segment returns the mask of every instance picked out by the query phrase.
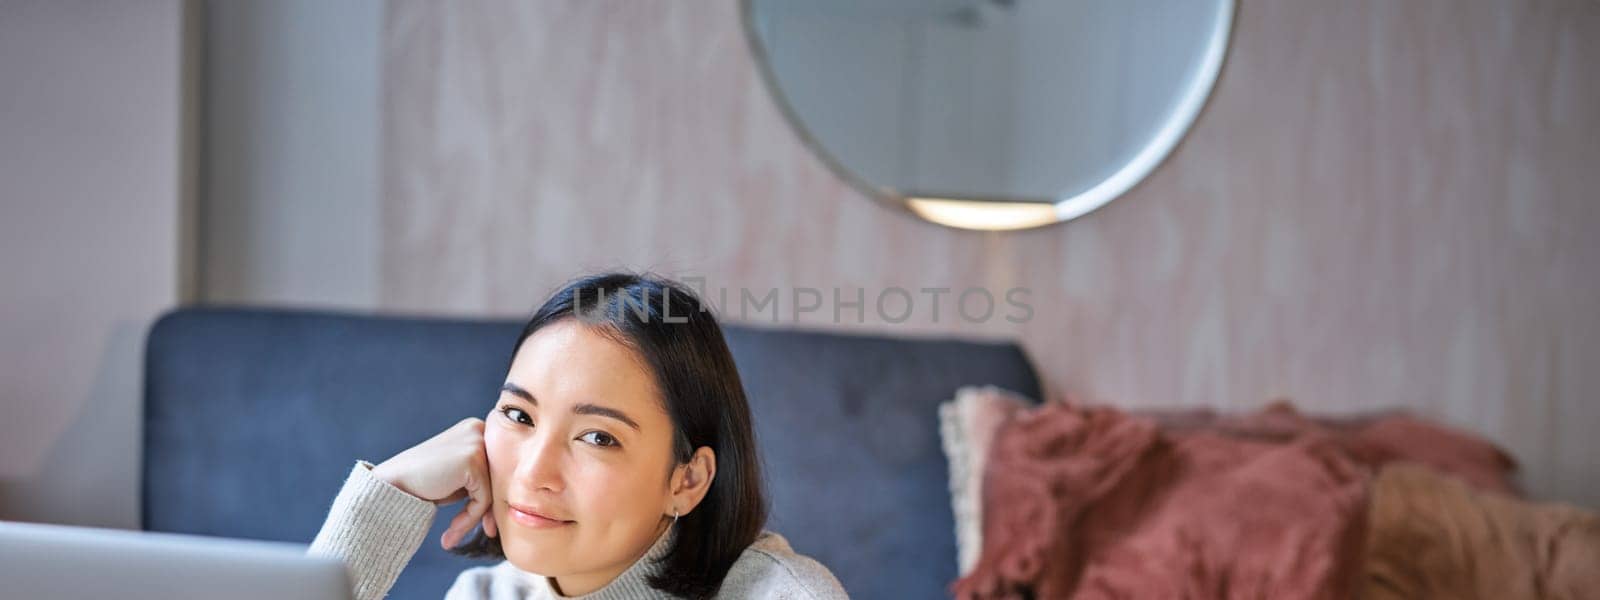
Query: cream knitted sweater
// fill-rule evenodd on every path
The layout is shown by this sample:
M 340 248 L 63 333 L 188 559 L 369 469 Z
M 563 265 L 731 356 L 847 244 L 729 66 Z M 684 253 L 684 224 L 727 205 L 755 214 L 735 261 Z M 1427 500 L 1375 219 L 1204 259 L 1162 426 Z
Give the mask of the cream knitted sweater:
M 437 508 L 371 475 L 369 462 L 357 463 L 334 501 L 326 521 L 309 550 L 312 554 L 339 557 L 348 566 L 356 600 L 383 598 L 430 529 Z M 717 598 L 832 600 L 848 598 L 841 585 L 823 565 L 793 551 L 785 539 L 775 533 L 765 532 L 740 555 L 723 581 Z M 446 600 L 535 600 L 577 598 L 585 600 L 612 600 L 671 597 L 647 585 L 647 577 L 656 572 L 655 560 L 664 555 L 670 544 L 669 533 L 656 541 L 645 556 L 603 588 L 578 598 L 558 595 L 546 577 L 520 570 L 506 562 L 463 571 L 445 594 Z

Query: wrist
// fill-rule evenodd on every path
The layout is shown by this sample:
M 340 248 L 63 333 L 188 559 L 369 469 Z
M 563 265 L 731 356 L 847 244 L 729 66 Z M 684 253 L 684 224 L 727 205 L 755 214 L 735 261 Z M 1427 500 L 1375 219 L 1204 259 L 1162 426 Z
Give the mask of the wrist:
M 373 477 L 412 496 L 417 496 L 403 485 L 398 476 L 393 473 L 393 469 L 387 461 L 369 467 Z

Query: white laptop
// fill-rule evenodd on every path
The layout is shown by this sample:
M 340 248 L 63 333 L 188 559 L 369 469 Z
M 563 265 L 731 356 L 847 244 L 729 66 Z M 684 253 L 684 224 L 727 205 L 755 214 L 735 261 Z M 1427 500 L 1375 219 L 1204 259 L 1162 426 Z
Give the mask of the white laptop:
M 0 595 L 9 598 L 113 598 L 137 600 L 201 598 L 349 600 L 350 594 L 346 570 L 338 559 L 305 556 L 305 545 L 145 532 L 11 522 L 0 522 Z

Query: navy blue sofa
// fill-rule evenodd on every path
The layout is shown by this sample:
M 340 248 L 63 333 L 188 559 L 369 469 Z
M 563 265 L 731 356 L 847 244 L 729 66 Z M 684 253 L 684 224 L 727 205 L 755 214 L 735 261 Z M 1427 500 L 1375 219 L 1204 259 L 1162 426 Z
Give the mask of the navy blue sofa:
M 179 309 L 161 317 L 150 330 L 146 349 L 142 522 L 146 530 L 307 543 L 313 538 L 354 460 L 380 461 L 467 416 L 486 415 L 506 371 L 522 321 L 374 316 L 302 311 L 212 307 Z M 936 407 L 963 385 L 993 384 L 1038 398 L 1039 380 L 1017 345 L 941 339 L 866 337 L 727 325 L 726 334 L 750 398 L 773 508 L 768 527 L 785 535 L 796 549 L 826 564 L 855 598 L 939 598 L 956 575 L 955 540 Z M 436 540 L 449 518 L 438 518 L 431 534 L 390 593 L 395 598 L 438 598 L 470 561 L 441 551 Z

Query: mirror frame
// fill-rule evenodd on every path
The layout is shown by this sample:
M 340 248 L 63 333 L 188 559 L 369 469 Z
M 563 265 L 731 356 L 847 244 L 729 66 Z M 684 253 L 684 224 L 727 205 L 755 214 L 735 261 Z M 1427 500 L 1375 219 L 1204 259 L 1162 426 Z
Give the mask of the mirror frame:
M 783 93 L 755 24 L 753 0 L 740 0 L 740 21 L 746 40 L 763 83 L 775 104 L 806 147 L 843 181 L 868 197 L 931 222 L 957 229 L 999 231 L 1025 229 L 1066 222 L 1084 215 L 1121 196 L 1142 181 L 1166 159 L 1192 127 L 1205 106 L 1219 79 L 1231 39 L 1233 24 L 1237 11 L 1237 0 L 1223 0 L 1193 83 L 1183 94 L 1165 122 L 1133 157 L 1109 176 L 1085 191 L 1048 202 L 993 196 L 984 198 L 964 197 L 927 197 L 868 182 L 840 162 L 810 131 Z

